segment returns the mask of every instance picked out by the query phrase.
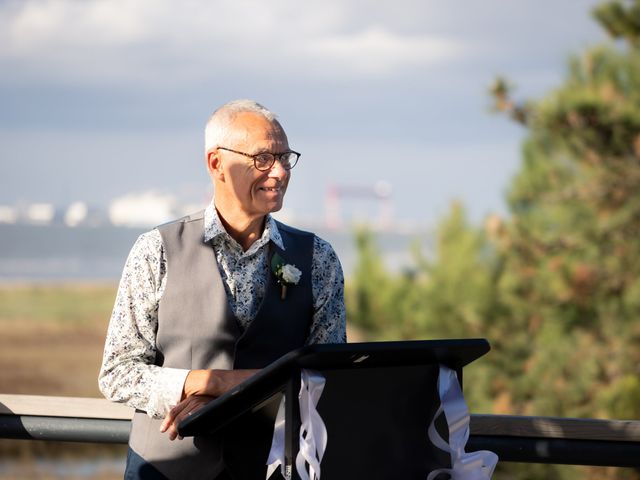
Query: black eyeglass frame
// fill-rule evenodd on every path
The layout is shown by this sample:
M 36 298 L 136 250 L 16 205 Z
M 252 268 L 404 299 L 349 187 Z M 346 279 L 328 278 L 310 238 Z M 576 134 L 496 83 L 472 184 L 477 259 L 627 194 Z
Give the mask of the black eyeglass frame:
M 217 149 L 228 151 L 234 153 L 239 154 L 252 159 L 254 163 L 255 168 L 260 171 L 267 171 L 271 169 L 277 160 L 281 160 L 283 155 L 296 154 L 294 162 L 289 162 L 289 167 L 285 166 L 281 161 L 281 163 L 284 169 L 288 171 L 295 167 L 301 155 L 300 153 L 292 150 L 280 153 L 276 153 L 264 152 L 253 155 L 243 152 L 224 147 L 217 147 Z M 272 159 L 269 163 L 267 167 L 263 168 L 258 168 L 257 157 L 268 154 Z

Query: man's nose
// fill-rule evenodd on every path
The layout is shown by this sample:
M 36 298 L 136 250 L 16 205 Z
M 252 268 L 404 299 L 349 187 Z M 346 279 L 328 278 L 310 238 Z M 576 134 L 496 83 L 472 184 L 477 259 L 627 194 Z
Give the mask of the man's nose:
M 280 158 L 278 158 L 274 163 L 271 168 L 270 171 L 270 176 L 278 177 L 279 178 L 283 178 L 288 174 L 288 170 L 285 169 Z

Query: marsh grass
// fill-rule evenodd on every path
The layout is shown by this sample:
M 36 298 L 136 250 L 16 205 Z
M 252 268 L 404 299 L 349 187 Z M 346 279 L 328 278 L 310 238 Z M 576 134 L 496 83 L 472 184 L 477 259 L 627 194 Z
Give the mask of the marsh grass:
M 0 285 L 0 326 L 6 323 L 12 324 L 18 322 L 91 326 L 101 328 L 106 326 L 113 303 L 117 286 L 111 283 L 97 284 L 64 283 L 60 284 L 48 284 Z
M 43 285 L 0 285 L 0 392 L 11 394 L 100 397 L 97 381 L 107 327 L 117 288 L 115 284 L 62 284 Z M 117 474 L 102 470 L 99 462 L 93 462 L 98 469 L 85 468 L 86 474 L 79 474 L 71 467 L 87 459 L 124 458 L 125 446 L 75 443 L 14 440 L 0 440 L 0 479 L 17 478 L 45 479 L 52 478 L 118 478 Z M 57 466 L 58 472 L 51 465 Z
M 97 386 L 97 375 L 101 360 L 105 335 L 116 289 L 112 284 L 56 284 L 48 285 L 0 286 L 0 389 L 1 393 L 73 396 L 100 396 Z

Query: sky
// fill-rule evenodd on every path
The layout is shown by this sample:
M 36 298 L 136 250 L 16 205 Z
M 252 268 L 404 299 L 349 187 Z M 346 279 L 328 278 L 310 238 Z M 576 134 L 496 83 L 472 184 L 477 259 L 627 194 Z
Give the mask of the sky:
M 516 98 L 535 99 L 561 83 L 569 56 L 607 39 L 590 16 L 595 0 L 505 0 L 404 0 L 365 2 L 350 0 L 297 1 L 291 0 L 0 0 L 0 204 L 13 205 L 48 201 L 62 207 L 78 200 L 103 208 L 124 195 L 154 193 L 204 205 L 213 192 L 204 166 L 203 131 L 207 118 L 219 106 L 235 98 L 253 98 L 277 113 L 287 132 L 291 147 L 303 154 L 292 178 L 285 202 L 288 217 L 303 223 L 324 218 L 326 191 L 331 187 L 370 187 L 384 181 L 391 189 L 390 203 L 395 221 L 432 224 L 445 214 L 453 198 L 462 201 L 473 221 L 480 221 L 490 213 L 506 214 L 504 194 L 520 163 L 520 146 L 526 131 L 489 110 L 488 88 L 497 75 L 506 75 L 516 87 Z M 344 197 L 341 203 L 344 217 L 376 216 L 377 201 Z

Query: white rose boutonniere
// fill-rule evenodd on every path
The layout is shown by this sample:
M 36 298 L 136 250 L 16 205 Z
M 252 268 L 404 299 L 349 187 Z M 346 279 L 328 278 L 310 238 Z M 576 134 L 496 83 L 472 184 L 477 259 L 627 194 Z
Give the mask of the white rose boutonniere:
M 277 253 L 273 255 L 271 262 L 271 267 L 273 272 L 276 277 L 278 282 L 281 286 L 281 298 L 283 301 L 286 297 L 287 287 L 291 285 L 296 285 L 299 283 L 302 273 L 295 265 L 284 263 L 286 262 Z
M 302 272 L 293 265 L 287 264 L 282 266 L 281 271 L 282 280 L 287 283 L 297 285 L 301 277 Z

